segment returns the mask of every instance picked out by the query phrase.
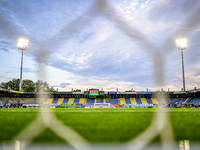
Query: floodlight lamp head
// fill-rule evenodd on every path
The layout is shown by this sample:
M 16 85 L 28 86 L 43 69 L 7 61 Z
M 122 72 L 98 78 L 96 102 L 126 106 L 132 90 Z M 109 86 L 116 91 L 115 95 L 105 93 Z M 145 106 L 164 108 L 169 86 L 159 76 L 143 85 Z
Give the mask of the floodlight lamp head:
M 25 39 L 19 39 L 18 42 L 18 49 L 25 50 L 27 49 L 29 41 Z
M 180 50 L 186 49 L 187 45 L 187 39 L 183 38 L 182 39 L 178 39 L 176 40 L 177 48 Z

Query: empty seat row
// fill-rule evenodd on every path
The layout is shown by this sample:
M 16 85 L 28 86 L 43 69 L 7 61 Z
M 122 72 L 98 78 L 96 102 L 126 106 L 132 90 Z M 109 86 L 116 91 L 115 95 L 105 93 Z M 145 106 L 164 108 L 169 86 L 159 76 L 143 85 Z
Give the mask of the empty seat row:
M 94 105 L 96 103 L 105 103 L 118 104 L 122 105 L 127 104 L 158 104 L 158 103 L 157 99 L 153 98 L 118 98 L 120 99 L 114 98 L 109 98 L 111 99 L 107 98 L 103 99 L 99 98 L 95 99 L 79 98 L 49 98 L 46 102 L 46 104 L 66 104 L 64 103 L 73 104 L 79 104 Z
M 2 100 L 0 100 L 0 104 L 5 104 L 7 103 Z
M 200 103 L 200 98 L 196 98 L 192 99 L 189 103 L 189 104 L 194 103 Z

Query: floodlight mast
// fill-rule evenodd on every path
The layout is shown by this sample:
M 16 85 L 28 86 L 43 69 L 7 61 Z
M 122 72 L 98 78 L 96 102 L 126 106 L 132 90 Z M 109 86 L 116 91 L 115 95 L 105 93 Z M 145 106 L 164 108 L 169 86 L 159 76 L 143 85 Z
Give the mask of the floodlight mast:
M 22 73 L 23 59 L 23 50 L 26 50 L 28 46 L 29 41 L 25 39 L 19 39 L 18 42 L 18 49 L 21 49 L 22 51 L 21 60 L 21 64 L 20 77 L 20 84 L 19 91 L 22 91 Z
M 187 45 L 187 39 L 177 39 L 176 42 L 178 50 L 181 50 L 182 64 L 182 69 L 183 83 L 183 90 L 185 93 L 185 82 L 184 67 L 184 61 L 183 54 L 183 50 L 186 49 Z

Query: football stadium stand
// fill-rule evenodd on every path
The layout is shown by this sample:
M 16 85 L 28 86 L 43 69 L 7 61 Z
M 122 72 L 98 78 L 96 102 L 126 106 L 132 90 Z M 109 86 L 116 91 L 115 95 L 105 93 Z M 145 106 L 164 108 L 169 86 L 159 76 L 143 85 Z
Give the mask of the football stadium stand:
M 75 98 L 73 104 L 79 104 L 79 98 Z
M 142 100 L 141 102 L 140 98 L 136 98 L 137 105 L 138 104 L 142 104 Z
M 146 98 L 140 98 L 143 105 L 144 104 L 148 104 Z
M 104 103 L 110 103 L 110 99 L 108 98 L 103 99 L 104 101 Z
M 64 104 L 68 103 L 69 99 L 68 98 L 64 98 L 63 102 Z
M 170 101 L 172 103 L 181 103 L 186 101 L 188 99 L 186 98 L 171 98 Z
M 171 104 L 175 103 L 179 103 L 184 104 L 189 102 L 190 103 L 191 102 L 193 98 L 170 98 L 169 101 L 169 103 L 173 103 Z
M 98 98 L 94 99 L 90 98 L 48 98 L 46 102 L 44 104 L 52 105 L 56 106 L 60 106 L 65 104 L 68 105 L 79 105 L 77 104 L 85 105 L 104 104 L 108 103 L 118 105 L 132 105 L 130 104 L 137 105 L 146 105 L 159 104 L 159 101 L 155 98 L 103 98 Z M 168 102 L 165 104 L 173 107 L 174 104 L 178 105 L 178 104 L 182 106 L 182 104 L 186 105 L 186 107 L 189 107 L 194 105 L 199 105 L 200 103 L 200 98 L 198 97 L 194 98 L 194 97 L 192 98 L 168 98 Z M 17 98 L 13 99 L 6 100 L 0 100 L 0 104 L 2 105 L 11 103 L 12 104 L 20 105 L 21 104 L 38 104 L 38 100 L 34 100 L 33 98 L 28 99 Z
M 74 103 L 74 99 L 76 98 L 69 98 L 69 99 L 68 103 L 71 104 L 73 104 Z
M 77 98 L 49 98 L 46 103 L 49 104 L 67 104 L 65 103 L 72 104 L 80 104 L 93 105 L 97 103 L 106 103 L 122 105 L 127 104 L 158 104 L 158 102 L 156 98 L 118 98 L 120 99 L 113 98 L 107 99 L 109 98 L 103 99 L 99 98 L 95 99 Z M 173 100 L 174 102 L 174 99 Z M 177 99 L 176 100 L 177 102 Z
M 119 104 L 121 105 L 126 104 L 125 98 L 119 98 L 119 102 L 120 100 Z
M 52 102 L 52 104 L 57 104 L 58 100 L 58 98 L 54 98 Z
M 57 104 L 62 104 L 64 100 L 64 98 L 59 98 L 57 102 Z
M 161 99 L 163 103 L 163 104 L 167 104 L 167 100 L 163 99 Z
M 111 91 L 113 92 L 100 91 L 94 96 L 89 95 L 89 90 L 82 92 L 75 92 L 71 91 L 63 92 L 48 92 L 49 96 L 52 96 L 52 98 L 48 98 L 45 103 L 45 107 L 52 104 L 51 108 L 59 106 L 62 107 L 62 106 L 87 105 L 94 105 L 96 104 L 100 106 L 102 104 L 103 108 L 107 104 L 111 106 L 120 105 L 123 107 L 128 107 L 133 105 L 138 106 L 144 106 L 148 105 L 153 106 L 159 104 L 163 105 L 170 107 L 199 107 L 200 101 L 200 89 L 194 89 L 196 90 L 186 91 L 187 92 L 182 91 L 178 91 L 172 92 L 168 91 L 166 92 L 162 91 L 158 91 L 158 95 L 159 94 L 165 94 L 169 97 L 166 100 L 162 99 L 158 99 L 154 97 L 157 93 L 157 92 L 137 92 L 129 91 L 131 92 Z M 36 95 L 41 92 L 22 92 L 5 89 L 0 88 L 0 103 L 2 107 L 6 106 L 15 105 L 20 106 L 25 106 L 25 104 L 39 104 L 39 100 Z M 93 106 L 89 106 L 90 108 Z
M 79 103 L 81 104 L 85 104 L 86 100 L 86 98 L 80 98 Z
M 200 98 L 196 98 L 192 99 L 189 103 L 189 104 L 196 103 L 200 103 Z
M 192 101 L 192 98 L 187 98 L 184 102 L 184 103 L 188 103 L 191 99 Z
M 136 99 L 134 98 L 130 98 L 131 104 L 137 104 Z
M 108 103 L 114 104 L 118 104 L 118 99 L 114 98 L 113 99 L 109 99 L 109 102 Z
M 88 99 L 87 98 L 86 105 L 94 105 L 95 100 L 93 99 Z
M 104 103 L 104 100 L 100 98 L 96 98 L 98 99 L 95 99 L 95 103 Z
M 47 102 L 45 103 L 50 104 L 51 104 L 54 98 L 48 98 Z
M 151 99 L 154 105 L 155 104 L 159 104 L 156 98 L 151 98 Z
M 131 103 L 130 99 L 126 98 L 125 100 L 126 104 L 131 104 Z
M 150 98 L 146 98 L 148 104 L 153 104 L 152 100 Z
M 91 105 L 103 103 L 103 104 L 107 103 L 114 104 L 123 105 L 127 105 L 131 104 L 136 105 L 141 104 L 139 105 L 148 104 L 159 104 L 159 101 L 155 98 L 98 98 L 94 99 L 90 98 L 48 98 L 45 104 L 51 105 L 62 104 L 76 104 Z M 8 99 L 3 98 L 3 100 L 0 100 L 0 104 L 12 103 L 13 104 L 34 104 L 38 103 L 38 100 L 33 98 L 9 98 L 11 99 L 7 98 Z M 166 104 L 200 104 L 200 98 L 198 97 L 194 98 L 188 97 L 190 98 L 168 98 L 168 100 Z
M 0 104 L 6 104 L 6 102 L 5 102 L 1 100 L 0 99 Z

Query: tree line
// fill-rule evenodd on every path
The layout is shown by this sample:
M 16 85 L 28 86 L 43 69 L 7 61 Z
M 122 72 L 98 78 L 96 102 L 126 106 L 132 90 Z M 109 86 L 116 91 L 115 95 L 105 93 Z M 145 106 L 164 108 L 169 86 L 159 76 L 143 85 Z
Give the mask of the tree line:
M 31 80 L 25 79 L 27 80 L 22 80 L 22 87 L 23 91 L 28 92 L 37 92 L 41 91 L 46 92 L 52 92 L 56 90 L 51 86 L 51 88 L 48 83 L 41 80 L 39 80 L 35 82 L 34 82 Z M 19 78 L 15 78 L 7 82 L 1 82 L 1 83 L 0 87 L 2 88 L 9 89 L 17 91 L 19 91 L 20 78 L 19 80 Z

